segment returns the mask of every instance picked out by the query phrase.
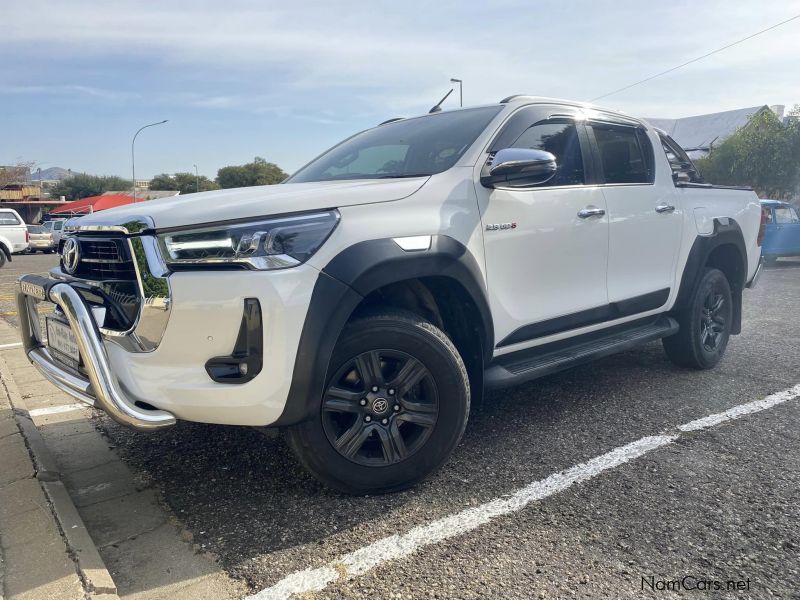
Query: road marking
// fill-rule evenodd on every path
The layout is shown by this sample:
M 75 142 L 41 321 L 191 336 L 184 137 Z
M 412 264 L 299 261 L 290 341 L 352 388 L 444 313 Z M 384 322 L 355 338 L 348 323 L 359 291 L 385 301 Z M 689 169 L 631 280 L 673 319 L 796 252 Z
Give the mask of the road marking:
M 51 407 L 29 410 L 28 412 L 30 417 L 36 417 L 64 413 L 89 408 L 88 404 L 77 403 Z
M 15 348 L 21 347 L 23 345 L 22 342 L 17 342 L 13 343 L 5 344 L 0 345 L 0 350 Z
M 428 524 L 415 527 L 403 534 L 389 536 L 342 556 L 320 568 L 298 571 L 285 577 L 272 586 L 250 596 L 245 600 L 271 600 L 286 599 L 293 595 L 321 591 L 336 581 L 361 575 L 388 561 L 407 557 L 422 548 L 466 533 L 501 516 L 519 511 L 531 503 L 561 492 L 576 484 L 587 481 L 606 471 L 617 467 L 673 442 L 683 433 L 701 430 L 776 406 L 790 400 L 800 397 L 800 384 L 791 388 L 752 402 L 739 405 L 722 412 L 677 426 L 678 433 L 668 432 L 660 435 L 644 437 L 541 480 L 532 483 L 509 495 L 440 519 Z

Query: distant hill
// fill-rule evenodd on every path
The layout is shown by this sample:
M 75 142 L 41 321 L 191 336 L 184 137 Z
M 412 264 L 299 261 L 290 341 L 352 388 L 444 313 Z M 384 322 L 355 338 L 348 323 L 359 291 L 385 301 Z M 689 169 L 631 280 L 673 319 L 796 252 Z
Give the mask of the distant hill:
M 39 181 L 40 179 L 46 181 L 62 180 L 72 176 L 75 172 L 59 167 L 51 167 L 46 169 L 42 169 L 40 174 L 34 167 L 31 172 L 31 181 Z

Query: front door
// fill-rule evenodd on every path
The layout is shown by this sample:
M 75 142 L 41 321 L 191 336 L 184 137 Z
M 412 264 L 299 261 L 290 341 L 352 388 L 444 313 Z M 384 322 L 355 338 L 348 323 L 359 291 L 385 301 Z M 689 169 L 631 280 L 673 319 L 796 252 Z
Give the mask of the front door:
M 520 127 L 520 117 L 512 117 L 507 127 L 515 126 L 519 130 L 510 135 L 503 130 L 497 139 L 504 140 L 500 147 L 491 147 L 492 152 L 508 147 L 533 148 L 548 151 L 555 155 L 558 167 L 555 176 L 546 184 L 523 188 L 503 187 L 488 189 L 476 184 L 482 218 L 488 285 L 498 347 L 523 347 L 534 340 L 575 327 L 572 316 L 607 304 L 606 279 L 608 244 L 608 222 L 605 200 L 601 188 L 585 184 L 589 179 L 583 162 L 589 155 L 584 127 L 567 115 L 550 118 L 551 109 L 538 107 L 527 111 L 528 119 Z M 592 214 L 580 213 L 586 208 L 593 209 Z

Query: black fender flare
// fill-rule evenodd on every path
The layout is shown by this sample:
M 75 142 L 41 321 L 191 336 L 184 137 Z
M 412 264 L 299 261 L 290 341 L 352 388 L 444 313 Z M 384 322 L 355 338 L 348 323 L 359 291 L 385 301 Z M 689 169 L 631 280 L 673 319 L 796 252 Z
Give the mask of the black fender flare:
M 299 343 L 290 387 L 283 413 L 273 425 L 286 426 L 300 422 L 310 417 L 323 393 L 328 374 L 327 369 L 336 343 L 349 318 L 362 300 L 372 292 L 386 285 L 412 279 L 435 276 L 454 279 L 466 290 L 481 315 L 480 327 L 483 339 L 484 361 L 490 360 L 494 344 L 494 331 L 484 279 L 475 259 L 463 244 L 447 235 L 432 235 L 429 249 L 405 251 L 391 238 L 363 241 L 348 247 L 334 257 L 322 270 L 315 284 Z
M 742 231 L 738 223 L 733 218 L 715 218 L 713 232 L 709 235 L 698 235 L 691 248 L 684 268 L 680 286 L 673 311 L 680 311 L 688 307 L 693 292 L 702 276 L 703 268 L 707 263 L 712 252 L 721 245 L 732 245 L 737 249 L 741 263 L 741 281 L 732 281 L 733 312 L 732 334 L 741 333 L 742 304 L 742 294 L 747 276 L 748 264 L 746 247 Z

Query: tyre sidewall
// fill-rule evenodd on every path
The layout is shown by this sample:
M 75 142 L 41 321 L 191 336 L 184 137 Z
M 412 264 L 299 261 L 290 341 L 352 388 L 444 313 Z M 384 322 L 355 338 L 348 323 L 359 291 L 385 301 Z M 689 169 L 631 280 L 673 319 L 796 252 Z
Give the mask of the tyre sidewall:
M 322 427 L 320 399 L 312 419 L 289 429 L 289 441 L 306 467 L 327 484 L 337 489 L 351 493 L 388 492 L 409 487 L 440 466 L 456 446 L 464 430 L 469 410 L 469 386 L 465 368 L 455 349 L 443 333 L 427 322 L 417 319 L 388 317 L 373 317 L 355 322 L 346 329 L 336 346 L 328 371 L 329 377 L 355 356 L 371 350 L 394 350 L 404 352 L 419 360 L 430 372 L 437 388 L 439 412 L 436 424 L 425 444 L 412 455 L 399 463 L 381 467 L 364 466 L 351 461 L 341 455 L 333 448 Z

